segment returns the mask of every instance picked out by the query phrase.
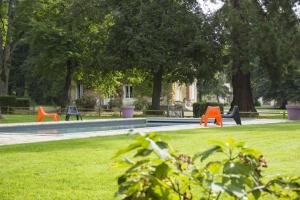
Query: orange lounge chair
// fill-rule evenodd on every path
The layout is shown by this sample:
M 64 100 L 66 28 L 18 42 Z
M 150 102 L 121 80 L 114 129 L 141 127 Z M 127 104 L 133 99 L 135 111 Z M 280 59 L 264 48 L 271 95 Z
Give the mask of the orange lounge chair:
M 222 117 L 220 107 L 217 106 L 217 107 L 208 106 L 206 111 L 205 115 L 202 115 L 202 117 L 200 121 L 200 124 L 201 126 L 204 121 L 205 127 L 207 127 L 208 119 L 214 119 L 216 120 L 216 124 L 222 127 L 223 125 L 222 121 Z
M 44 117 L 52 117 L 54 121 L 58 121 L 59 119 L 59 118 L 58 114 L 54 113 L 46 113 L 43 107 L 39 107 L 38 111 L 37 115 L 38 113 L 36 121 L 39 122 L 41 122 Z

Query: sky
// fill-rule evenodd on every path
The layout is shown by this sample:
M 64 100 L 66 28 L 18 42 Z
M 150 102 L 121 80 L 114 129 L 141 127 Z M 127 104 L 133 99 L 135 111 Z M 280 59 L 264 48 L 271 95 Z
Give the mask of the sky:
M 201 8 L 202 8 L 204 13 L 211 13 L 217 10 L 222 7 L 223 3 L 219 0 L 215 0 L 215 3 L 213 3 L 209 0 L 198 0 L 199 4 L 200 2 Z M 294 9 L 298 17 L 300 18 L 300 2 Z
M 198 0 L 199 4 L 200 2 L 201 8 L 202 8 L 204 13 L 210 13 L 215 11 L 222 7 L 223 3 L 219 0 L 215 0 L 215 3 L 213 3 L 209 0 Z

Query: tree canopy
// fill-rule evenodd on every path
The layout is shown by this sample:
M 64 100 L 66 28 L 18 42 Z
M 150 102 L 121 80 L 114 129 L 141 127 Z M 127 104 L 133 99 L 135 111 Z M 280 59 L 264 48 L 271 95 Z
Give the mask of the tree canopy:
M 187 0 L 177 1 L 170 0 L 158 1 L 152 1 L 127 0 L 123 1 L 114 1 L 113 6 L 114 20 L 114 24 L 111 28 L 108 40 L 108 47 L 107 52 L 112 58 L 113 67 L 120 69 L 136 68 L 145 70 L 153 75 L 152 109 L 159 110 L 160 103 L 161 87 L 162 81 L 165 75 L 170 74 L 180 68 L 185 68 L 191 66 L 190 60 L 186 51 L 188 46 L 192 44 L 196 38 L 196 34 L 199 27 L 199 12 L 196 1 Z
M 23 95 L 27 94 L 40 103 L 51 102 L 62 105 L 67 104 L 70 99 L 70 89 L 72 80 L 83 80 L 87 88 L 104 91 L 103 95 L 112 92 L 113 88 L 119 87 L 121 82 L 133 82 L 147 79 L 147 82 L 152 82 L 152 109 L 156 110 L 160 109 L 160 99 L 162 91 L 162 82 L 172 82 L 177 81 L 189 83 L 197 79 L 199 83 L 211 83 L 199 93 L 205 93 L 209 87 L 217 83 L 221 86 L 224 81 L 230 79 L 233 92 L 232 105 L 238 105 L 241 111 L 256 112 L 253 101 L 260 96 L 280 102 L 299 101 L 300 35 L 299 17 L 295 12 L 295 6 L 300 3 L 300 0 L 223 0 L 223 6 L 214 13 L 203 13 L 197 0 L 155 0 L 151 1 L 139 0 L 110 1 L 106 0 L 34 0 L 1 0 L 1 38 L 0 95 L 5 95 L 9 92 Z

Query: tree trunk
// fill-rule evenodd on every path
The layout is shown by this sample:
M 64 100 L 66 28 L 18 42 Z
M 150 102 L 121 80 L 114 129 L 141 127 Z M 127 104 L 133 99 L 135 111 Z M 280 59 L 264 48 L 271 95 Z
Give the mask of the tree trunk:
M 75 63 L 71 60 L 68 60 L 67 63 L 66 74 L 64 88 L 63 92 L 62 105 L 64 107 L 70 103 L 71 98 L 71 94 L 70 92 L 72 80 L 73 74 L 73 70 L 75 66 L 74 67 Z
M 219 104 L 220 103 L 220 99 L 219 95 L 216 95 L 217 103 Z
M 14 12 L 14 0 L 10 0 L 8 5 L 8 9 L 7 16 L 7 18 L 8 16 L 6 33 L 2 36 L 3 33 L 0 34 L 0 61 L 0 96 L 7 95 L 8 93 L 8 84 L 9 76 L 11 61 L 11 56 L 12 36 L 12 31 Z M 5 40 L 3 40 L 4 35 L 6 36 Z M 2 5 L 2 0 L 1 2 L 1 7 Z
M 245 112 L 257 112 L 254 105 L 253 100 L 251 87 L 250 76 L 250 72 L 243 73 L 239 68 L 238 71 L 234 74 L 232 76 L 233 97 L 233 100 L 231 104 L 231 108 L 233 108 L 234 104 L 238 106 L 240 111 Z
M 243 26 L 245 26 L 243 21 L 243 17 L 241 15 L 240 4 L 241 0 L 231 0 L 233 7 L 238 15 L 235 17 L 239 20 L 232 25 L 231 35 L 232 45 L 231 47 L 233 52 L 232 55 L 232 76 L 233 98 L 230 110 L 232 110 L 233 106 L 236 105 L 238 106 L 240 111 L 245 112 L 257 112 L 254 105 L 252 92 L 251 88 L 251 84 L 250 73 L 247 69 L 241 70 L 242 66 L 247 65 L 248 59 L 243 58 L 242 54 L 243 50 L 243 44 L 241 38 L 244 33 Z
M 152 100 L 152 110 L 160 110 L 160 100 L 162 88 L 163 73 L 163 69 L 161 66 L 157 71 L 153 73 L 153 83 Z
M 199 79 L 197 81 L 197 101 L 199 102 L 203 101 L 203 90 L 202 92 L 203 86 L 203 80 Z
M 283 101 L 279 102 L 280 104 L 279 103 L 280 107 L 278 108 L 282 109 L 286 109 L 286 104 L 287 106 L 288 102 L 285 98 L 285 100 L 281 100 Z

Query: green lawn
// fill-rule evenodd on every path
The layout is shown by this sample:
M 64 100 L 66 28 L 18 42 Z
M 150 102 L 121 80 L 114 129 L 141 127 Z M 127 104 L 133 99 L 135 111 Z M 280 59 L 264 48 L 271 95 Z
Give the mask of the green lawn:
M 7 200 L 17 199 L 24 200 L 40 199 L 44 200 L 87 199 L 101 199 L 105 200 L 114 199 L 113 195 L 116 190 L 116 176 L 121 172 L 110 169 L 112 163 L 111 156 L 121 147 L 127 146 L 132 140 L 134 136 L 127 136 L 102 137 L 31 144 L 0 146 L 0 200 Z M 172 132 L 163 134 L 163 138 L 175 148 L 185 153 L 191 154 L 206 149 L 209 145 L 207 139 L 223 139 L 227 137 L 245 141 L 249 146 L 257 148 L 263 152 L 268 162 L 269 167 L 266 172 L 267 174 L 300 175 L 300 122 L 271 125 L 265 125 L 202 129 Z

